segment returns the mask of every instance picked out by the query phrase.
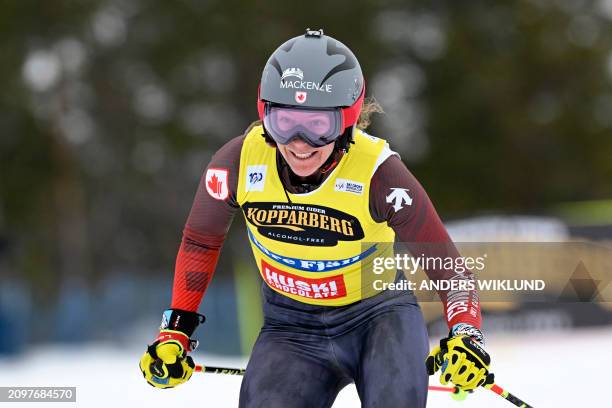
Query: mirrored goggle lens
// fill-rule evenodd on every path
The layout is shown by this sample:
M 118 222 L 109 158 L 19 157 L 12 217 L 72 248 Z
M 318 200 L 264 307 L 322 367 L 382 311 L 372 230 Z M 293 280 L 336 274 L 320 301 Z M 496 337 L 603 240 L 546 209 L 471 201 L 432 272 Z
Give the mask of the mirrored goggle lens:
M 264 125 L 274 140 L 278 143 L 283 144 L 287 144 L 295 138 L 300 137 L 313 146 L 322 146 L 332 142 L 339 136 L 341 124 L 341 114 L 339 110 L 307 110 L 273 106 L 267 108 L 264 117 Z

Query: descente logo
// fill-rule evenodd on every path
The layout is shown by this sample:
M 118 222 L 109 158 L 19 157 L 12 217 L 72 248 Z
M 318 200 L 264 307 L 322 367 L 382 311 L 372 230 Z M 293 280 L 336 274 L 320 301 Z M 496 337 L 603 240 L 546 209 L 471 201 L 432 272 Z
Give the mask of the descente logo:
M 321 206 L 267 202 L 260 202 L 250 203 L 243 204 L 243 209 L 246 220 L 252 225 L 256 227 L 259 234 L 274 240 L 302 245 L 327 246 L 335 246 L 339 240 L 346 241 L 354 241 L 364 238 L 364 232 L 357 218 L 351 215 L 335 209 Z

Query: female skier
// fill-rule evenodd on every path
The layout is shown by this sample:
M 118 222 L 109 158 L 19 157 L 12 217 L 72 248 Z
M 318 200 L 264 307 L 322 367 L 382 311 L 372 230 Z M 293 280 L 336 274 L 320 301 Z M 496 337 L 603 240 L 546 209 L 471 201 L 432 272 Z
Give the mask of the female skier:
M 195 343 L 190 338 L 204 317 L 196 312 L 215 269 L 224 240 L 236 210 L 241 209 L 247 222 L 247 235 L 262 278 L 264 324 L 253 349 L 240 390 L 239 407 L 296 408 L 331 407 L 340 389 L 354 382 L 363 407 L 425 407 L 429 375 L 441 368 L 441 383 L 451 382 L 467 391 L 492 380 L 488 371 L 490 360 L 483 348 L 478 297 L 474 290 L 439 291 L 450 332 L 428 356 L 428 338 L 422 314 L 413 293 L 407 290 L 374 290 L 372 283 L 376 277 L 388 283 L 399 282 L 403 276 L 395 270 L 372 276 L 373 259 L 383 256 L 393 257 L 393 240 L 406 242 L 411 253 L 429 257 L 460 257 L 423 188 L 385 141 L 367 134 L 360 128 L 372 107 L 364 105 L 365 85 L 360 65 L 351 51 L 343 44 L 318 30 L 307 30 L 305 34 L 286 41 L 269 57 L 261 78 L 257 105 L 260 119 L 241 136 L 231 140 L 214 154 L 201 180 L 184 231 L 176 263 L 171 307 L 163 313 L 159 335 L 142 357 L 139 367 L 149 384 L 163 389 L 187 382 L 195 367 L 189 354 Z M 431 281 L 471 279 L 469 274 L 434 267 L 425 269 Z

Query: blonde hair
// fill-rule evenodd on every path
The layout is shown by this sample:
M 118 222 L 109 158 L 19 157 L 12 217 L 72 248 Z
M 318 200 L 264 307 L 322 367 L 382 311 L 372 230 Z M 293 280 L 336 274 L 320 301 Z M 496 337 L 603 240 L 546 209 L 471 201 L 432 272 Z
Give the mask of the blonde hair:
M 378 101 L 372 96 L 365 98 L 357 123 L 357 128 L 364 130 L 368 128 L 371 123 L 371 117 L 372 113 L 379 113 L 383 114 L 384 110 Z

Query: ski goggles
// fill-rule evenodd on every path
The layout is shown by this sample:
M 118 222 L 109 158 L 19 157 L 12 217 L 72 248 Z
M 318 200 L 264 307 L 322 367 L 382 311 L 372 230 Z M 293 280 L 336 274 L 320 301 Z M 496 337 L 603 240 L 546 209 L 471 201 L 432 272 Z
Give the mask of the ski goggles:
M 270 105 L 266 104 L 263 121 L 265 128 L 274 141 L 285 146 L 295 139 L 300 138 L 313 147 L 321 147 L 333 142 L 339 137 L 342 132 L 342 114 L 340 110 L 336 108 L 326 109 L 322 108 L 316 109 L 309 109 Z

